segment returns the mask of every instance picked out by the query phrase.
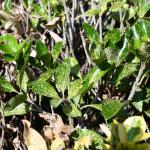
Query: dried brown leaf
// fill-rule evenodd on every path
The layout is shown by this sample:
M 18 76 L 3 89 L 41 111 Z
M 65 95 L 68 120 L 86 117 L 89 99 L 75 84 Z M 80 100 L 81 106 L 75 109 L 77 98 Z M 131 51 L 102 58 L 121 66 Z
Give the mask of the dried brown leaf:
M 57 34 L 52 31 L 49 31 L 49 32 L 51 36 L 54 40 L 56 43 L 61 42 L 64 40 Z
M 46 24 L 45 25 L 46 28 L 51 30 L 55 28 L 57 24 L 60 19 L 60 17 L 55 17 L 55 18 L 51 20 L 51 21 Z
M 47 148 L 45 140 L 43 138 L 37 131 L 30 127 L 31 125 L 29 121 L 24 119 L 25 120 L 22 120 L 24 127 L 23 138 L 24 136 L 24 141 L 28 149 L 29 150 L 47 150 Z

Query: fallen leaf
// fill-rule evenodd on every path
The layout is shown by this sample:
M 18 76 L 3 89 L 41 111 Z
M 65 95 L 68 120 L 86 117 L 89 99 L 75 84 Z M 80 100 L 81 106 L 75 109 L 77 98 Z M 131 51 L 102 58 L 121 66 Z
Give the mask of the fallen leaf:
M 51 21 L 46 24 L 45 25 L 46 28 L 51 30 L 55 28 L 57 24 L 60 19 L 60 17 L 55 17 L 55 18 L 51 20 Z
M 52 31 L 49 31 L 49 32 L 51 36 L 54 40 L 56 43 L 61 42 L 63 42 L 63 39 L 57 34 Z
M 65 145 L 62 139 L 58 137 L 59 138 L 57 138 L 52 142 L 51 146 L 51 150 L 61 150 L 65 148 Z
M 53 140 L 54 136 L 53 138 L 53 133 L 52 129 L 48 126 L 45 126 L 43 131 L 43 135 L 46 141 L 49 143 Z
M 30 127 L 31 125 L 29 121 L 24 119 L 22 121 L 24 126 L 24 130 L 23 135 L 24 141 L 26 145 L 28 150 L 47 150 L 47 148 L 46 143 L 44 139 L 37 131 Z
M 45 139 L 49 141 L 49 142 L 53 140 L 54 139 L 60 138 L 64 141 L 68 140 L 69 139 L 68 135 L 70 135 L 73 130 L 69 125 L 64 124 L 62 119 L 60 115 L 56 114 L 51 114 L 44 112 L 45 113 L 41 113 L 38 115 L 49 123 L 49 126 L 46 126 L 46 130 L 44 127 L 43 132 Z

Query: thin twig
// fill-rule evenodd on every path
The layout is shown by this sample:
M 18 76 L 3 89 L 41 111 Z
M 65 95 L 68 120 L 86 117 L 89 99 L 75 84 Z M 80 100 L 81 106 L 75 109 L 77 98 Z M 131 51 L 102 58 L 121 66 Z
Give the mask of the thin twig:
M 0 101 L 0 107 L 1 121 L 1 131 L 2 129 L 1 133 L 0 144 L 0 149 L 3 149 L 4 137 L 4 133 L 5 121 L 3 109 L 3 103 L 4 102 Z
M 66 5 L 66 0 L 63 0 L 63 5 L 66 16 L 66 17 L 68 28 L 69 35 L 68 39 L 71 52 L 73 57 L 75 57 L 73 46 L 73 33 L 70 19 L 69 18 L 69 14 L 68 9 Z
M 121 7 L 119 10 L 120 24 L 120 33 L 123 34 L 124 32 L 124 26 L 123 22 L 126 14 L 126 11 L 123 16 L 122 9 Z
M 138 82 L 139 83 L 144 71 L 145 67 L 146 67 L 146 63 L 145 62 L 141 62 L 141 64 L 138 74 L 134 83 L 132 87 L 131 91 L 129 95 L 128 100 L 132 100 L 135 94 L 137 86 L 138 86 Z
M 102 43 L 103 38 L 102 37 L 102 14 L 100 12 L 99 17 L 99 34 L 100 40 Z
M 71 20 L 72 24 L 72 29 L 74 33 L 74 22 L 75 14 L 76 4 L 76 0 L 73 0 L 72 3 L 72 22 Z
M 101 13 L 102 9 L 101 8 L 102 6 L 100 1 L 99 6 L 100 11 L 99 16 L 99 22 L 98 20 L 99 24 L 99 33 L 100 41 L 102 44 L 102 39 L 103 41 L 102 36 L 102 11 Z
M 51 20 L 51 12 L 50 1 L 48 0 L 48 22 L 52 21 Z
M 86 57 L 89 64 L 89 65 L 92 64 L 91 60 L 88 54 L 86 47 L 86 43 L 82 33 L 82 31 L 80 31 L 80 34 L 82 42 L 83 48 L 85 52 Z
M 79 4 L 82 15 L 84 22 L 88 22 L 86 20 L 86 18 L 83 7 L 82 2 L 81 0 L 79 3 Z
M 30 95 L 27 95 L 27 103 L 31 104 L 30 105 L 35 107 L 37 111 L 42 113 L 44 111 L 42 109 L 31 100 Z
M 95 97 L 95 100 L 97 100 L 101 102 L 102 102 L 102 100 L 98 95 L 92 88 L 91 90 Z

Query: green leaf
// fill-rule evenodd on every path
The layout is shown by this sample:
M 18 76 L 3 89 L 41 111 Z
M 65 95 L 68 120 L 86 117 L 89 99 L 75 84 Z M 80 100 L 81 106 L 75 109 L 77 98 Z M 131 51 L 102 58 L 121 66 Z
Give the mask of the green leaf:
M 87 129 L 82 129 L 78 128 L 76 131 L 75 139 L 76 137 L 77 139 L 78 140 L 83 137 L 87 137 L 87 136 L 91 137 L 93 145 L 97 146 L 96 147 L 96 149 L 102 149 L 103 141 L 102 137 L 100 136 L 101 135 L 91 130 Z
M 27 98 L 27 96 L 23 94 L 18 94 L 20 95 L 16 95 L 16 96 L 11 98 L 8 102 L 5 103 L 5 108 L 4 106 L 5 111 L 8 110 L 6 111 L 11 111 L 12 110 L 20 104 L 25 102 Z
M 80 90 L 82 86 L 83 81 L 81 80 L 83 79 L 77 79 L 73 81 L 72 81 L 69 83 L 68 96 L 69 99 L 75 97 L 78 93 Z
M 50 100 L 51 107 L 52 105 L 55 109 L 56 108 L 64 101 L 61 99 L 54 99 L 54 98 Z
M 150 21 L 148 20 L 140 19 L 133 25 L 132 29 L 134 44 L 133 42 L 134 46 L 135 50 L 136 48 L 136 55 L 144 60 L 149 59 L 150 57 L 150 30 L 149 32 L 150 25 Z M 134 54 L 134 50 L 132 50 L 133 52 Z
M 27 42 L 27 39 L 25 40 L 20 44 L 18 44 L 17 40 L 10 34 L 5 34 L 7 35 L 0 36 L 0 50 L 4 52 L 4 59 L 7 61 L 12 61 L 17 60 L 21 51 L 25 46 Z
M 72 103 L 70 103 L 66 105 L 67 106 L 63 105 L 63 112 L 70 117 L 81 117 L 82 113 L 81 112 L 75 104 L 71 102 Z
M 140 102 L 133 102 L 134 107 L 140 112 L 142 112 L 143 108 L 143 101 L 138 101 Z
M 86 23 L 83 23 L 83 27 L 87 35 L 91 42 L 92 42 L 97 45 L 100 43 L 99 34 L 98 33 L 93 27 Z
M 10 110 L 4 110 L 4 115 L 6 116 L 19 115 L 23 115 L 30 111 L 31 109 L 27 104 L 23 103 L 22 103 L 18 105 L 14 108 L 15 109 L 8 111 Z
M 36 42 L 36 46 L 37 54 L 41 57 L 47 54 L 48 53 L 49 53 L 48 49 L 44 43 L 39 40 Z
M 100 13 L 100 10 L 96 8 L 92 8 L 94 9 L 91 9 L 85 12 L 86 17 L 87 16 L 91 16 L 96 15 Z
M 31 45 L 32 42 L 28 39 L 25 40 L 21 43 L 18 45 L 16 52 L 17 54 L 16 53 L 16 58 L 15 59 L 17 60 L 19 56 L 19 55 L 23 50 L 23 53 L 27 53 L 25 52 L 29 50 L 28 49 L 32 46 Z M 21 52 L 21 50 L 22 50 L 22 51 Z
M 5 53 L 11 55 L 13 57 L 14 57 L 13 52 L 7 44 L 1 44 L 0 42 L 0 50 Z
M 17 65 L 18 73 L 17 82 L 21 89 L 24 90 L 25 93 L 27 90 L 28 75 L 27 74 L 25 71 L 25 70 L 28 66 L 29 59 L 29 55 L 31 46 L 31 41 L 28 41 L 25 46 L 23 50 L 23 51 L 20 52 L 17 59 Z
M 117 27 L 116 29 L 114 29 L 110 31 L 108 31 L 104 38 L 104 42 L 105 46 L 113 48 L 115 48 L 116 43 L 120 41 L 121 40 L 121 36 L 120 31 Z
M 105 75 L 105 74 L 108 70 L 108 68 L 103 70 L 103 67 L 102 69 L 97 66 L 93 67 L 85 77 L 84 80 L 84 82 L 88 82 L 89 85 L 95 82 L 101 78 L 101 77 Z
M 105 75 L 108 70 L 108 68 L 102 68 L 102 69 L 97 66 L 96 66 L 92 68 L 89 72 L 84 78 L 82 86 L 79 91 L 78 94 L 79 95 L 86 91 L 87 89 L 91 88 L 92 85 L 102 77 Z
M 132 103 L 136 109 L 140 112 L 144 111 L 143 110 L 143 106 L 145 98 L 144 90 L 141 88 L 137 87 L 136 90 L 136 91 L 133 98 L 133 103 Z
M 137 10 L 139 11 L 137 11 L 140 18 L 143 18 L 145 14 L 146 14 L 149 9 L 150 11 L 150 1 L 148 0 L 137 0 L 139 9 Z
M 52 59 L 53 57 L 53 62 L 54 64 L 57 60 L 62 48 L 63 48 L 63 42 L 59 42 L 55 44 L 55 47 L 54 45 L 52 52 L 51 50 Z
M 50 69 L 49 68 L 46 72 L 42 73 L 38 79 L 38 80 L 45 81 L 46 81 L 51 78 L 54 73 L 54 70 Z
M 20 82 L 20 75 L 21 71 L 17 70 L 16 71 L 16 80 L 18 87 L 19 85 L 21 89 L 25 92 L 27 92 L 27 84 L 29 79 L 27 74 L 28 73 L 24 72 L 22 78 L 22 82 Z
M 0 76 L 0 89 L 5 92 L 16 92 L 16 91 L 13 87 L 10 82 L 5 79 L 4 77 Z
M 150 109 L 147 110 L 143 112 L 146 114 L 150 119 Z
M 132 64 L 128 63 L 129 64 L 124 64 L 124 65 L 121 72 L 119 74 L 117 79 L 116 80 L 116 84 L 117 86 L 120 82 L 122 80 L 132 75 L 133 75 L 133 74 L 137 69 L 137 64 L 133 64 L 132 62 Z
M 76 76 L 80 78 L 82 78 L 80 72 L 80 66 L 77 60 L 78 59 L 76 59 L 73 57 L 69 57 L 71 68 L 71 73 Z
M 43 61 L 43 62 L 46 68 L 48 69 L 53 67 L 52 58 L 51 54 L 49 53 L 46 54 L 39 58 Z
M 57 98 L 55 99 L 59 98 L 58 94 L 57 93 L 53 87 L 48 83 L 40 80 L 35 80 L 37 81 L 31 81 L 33 82 L 29 83 L 29 85 L 34 93 L 44 96 L 50 97 L 53 98 Z
M 89 72 L 84 78 L 82 81 L 82 79 L 78 79 L 71 82 L 70 81 L 69 90 L 69 98 L 74 98 L 72 97 L 78 96 L 82 94 L 92 87 L 94 83 L 100 79 L 101 77 L 105 75 L 105 74 L 108 70 L 108 68 L 103 68 L 101 69 L 97 66 L 96 66 L 92 68 Z
M 15 60 L 16 54 L 17 54 L 18 46 L 17 40 L 10 34 L 8 34 L 0 36 L 0 49 L 3 53 L 4 51 L 4 59 L 7 61 L 11 61 Z
M 4 7 L 5 11 L 10 11 L 12 8 L 12 0 L 5 0 L 4 3 Z
M 6 44 L 9 49 L 9 51 L 3 51 L 9 54 L 11 54 L 15 52 L 17 52 L 19 44 L 18 46 L 18 44 L 16 39 L 10 34 L 8 34 L 0 36 L 0 44 L 1 46 L 5 45 L 6 48 Z
M 70 63 L 69 59 L 64 60 L 62 63 L 60 63 L 56 69 L 55 74 L 55 79 L 58 86 L 60 90 L 64 93 L 65 89 L 69 88 L 68 87 L 69 81 L 69 77 L 71 69 Z
M 92 104 L 83 106 L 85 108 L 86 107 L 90 107 L 100 111 L 102 111 L 102 104 Z
M 115 116 L 121 109 L 122 105 L 122 103 L 116 100 L 107 100 L 103 103 L 102 104 L 102 113 L 105 119 L 108 120 Z
M 107 58 L 104 50 L 101 45 L 97 45 L 96 47 L 94 46 L 89 50 L 89 54 L 91 59 L 96 65 L 100 66 L 104 65 L 103 62 L 104 64 L 107 60 Z

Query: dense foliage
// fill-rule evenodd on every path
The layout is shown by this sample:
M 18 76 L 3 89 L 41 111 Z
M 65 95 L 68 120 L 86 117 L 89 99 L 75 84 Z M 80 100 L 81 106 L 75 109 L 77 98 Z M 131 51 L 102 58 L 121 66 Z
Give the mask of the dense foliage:
M 150 64 L 150 4 L 149 0 L 13 0 L 5 0 L 0 3 L 0 99 L 0 149 L 31 150 L 58 150 L 63 149 L 86 150 L 90 149 L 103 150 L 150 150 L 149 138 L 150 136 L 149 130 L 150 122 L 149 124 L 150 110 L 149 106 L 150 100 L 150 88 L 149 84 Z

